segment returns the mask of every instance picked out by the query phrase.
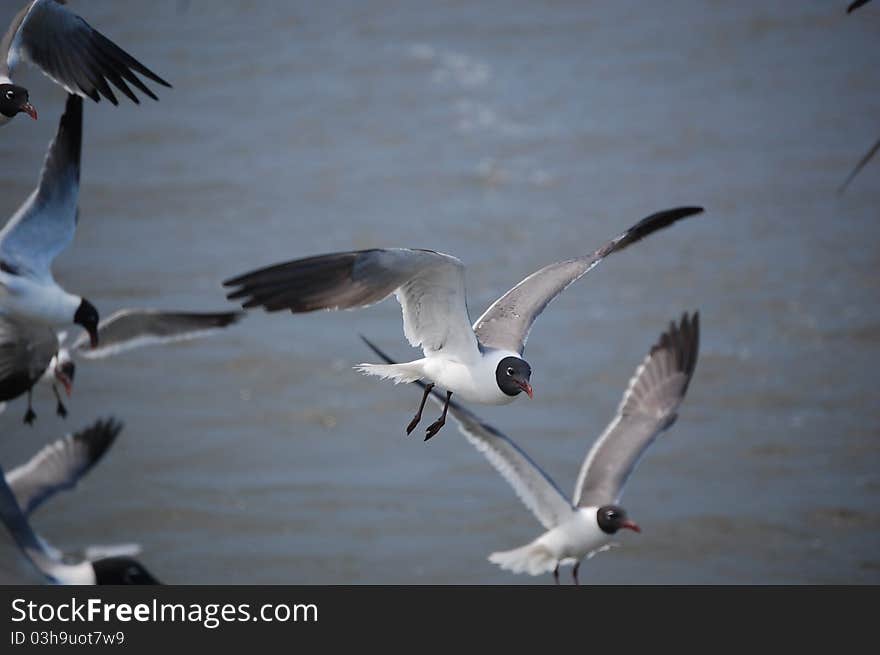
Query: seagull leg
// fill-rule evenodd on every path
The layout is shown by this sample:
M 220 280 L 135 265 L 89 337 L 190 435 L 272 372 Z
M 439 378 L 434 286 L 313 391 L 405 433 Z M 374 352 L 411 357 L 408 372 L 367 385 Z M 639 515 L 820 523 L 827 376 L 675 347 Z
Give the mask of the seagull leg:
M 452 395 L 452 391 L 447 391 L 446 399 L 441 416 L 426 429 L 426 433 L 425 442 L 436 435 L 445 424 L 449 403 Z
M 36 417 L 36 415 L 32 407 L 32 390 L 28 390 L 28 404 L 27 411 L 23 419 L 24 424 L 32 425 Z
M 414 417 L 407 427 L 406 430 L 407 436 L 416 428 L 422 417 L 422 413 L 428 397 L 435 384 L 433 383 L 428 383 L 425 387 L 423 396 L 418 410 Z
M 56 413 L 63 418 L 66 418 L 68 413 L 66 408 L 62 401 L 59 393 L 55 384 L 53 384 L 52 389 L 57 401 Z
M 578 574 L 579 567 L 580 565 L 580 561 L 579 561 L 574 565 L 573 572 L 573 577 L 575 585 L 579 585 Z
M 559 579 L 559 568 L 558 563 L 555 569 L 554 568 L 553 574 L 556 586 L 560 584 Z

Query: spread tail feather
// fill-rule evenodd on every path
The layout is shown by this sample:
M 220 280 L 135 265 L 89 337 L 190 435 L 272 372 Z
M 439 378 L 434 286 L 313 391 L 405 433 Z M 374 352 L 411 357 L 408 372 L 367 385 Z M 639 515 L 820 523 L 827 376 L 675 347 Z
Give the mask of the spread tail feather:
M 396 364 L 371 364 L 363 363 L 354 367 L 354 369 L 366 375 L 375 376 L 385 379 L 389 379 L 393 380 L 395 384 L 415 382 L 423 377 L 422 369 L 420 361 L 418 361 Z
M 495 552 L 489 555 L 489 561 L 498 565 L 503 569 L 512 571 L 514 573 L 528 573 L 534 576 L 552 572 L 558 565 L 558 560 L 548 548 L 537 540 L 525 546 L 507 551 Z

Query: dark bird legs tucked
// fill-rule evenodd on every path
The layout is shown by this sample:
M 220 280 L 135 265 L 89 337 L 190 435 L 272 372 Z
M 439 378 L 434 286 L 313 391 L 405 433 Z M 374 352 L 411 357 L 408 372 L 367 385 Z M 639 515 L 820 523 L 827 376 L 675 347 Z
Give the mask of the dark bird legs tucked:
M 61 397 L 55 384 L 52 384 L 52 390 L 57 401 L 57 405 L 56 410 L 57 415 L 63 418 L 66 418 L 68 414 L 66 407 L 62 401 Z
M 434 383 L 430 383 L 425 386 L 423 396 L 416 414 L 406 428 L 407 435 L 409 435 L 417 426 L 421 420 L 424 407 L 429 395 L 434 387 Z
M 424 440 L 426 441 L 436 435 L 445 424 L 450 401 L 452 394 L 451 390 L 446 392 L 446 397 L 441 416 L 426 429 L 426 436 Z
M 423 384 L 424 392 L 417 412 L 406 428 L 407 435 L 409 435 L 417 426 L 421 420 L 423 411 L 428 397 L 434 388 L 434 383 Z M 452 391 L 447 391 L 446 401 L 441 416 L 426 429 L 426 434 L 425 441 L 436 435 L 445 424 L 449 403 L 452 395 Z M 374 347 L 362 336 L 361 338 L 372 347 Z

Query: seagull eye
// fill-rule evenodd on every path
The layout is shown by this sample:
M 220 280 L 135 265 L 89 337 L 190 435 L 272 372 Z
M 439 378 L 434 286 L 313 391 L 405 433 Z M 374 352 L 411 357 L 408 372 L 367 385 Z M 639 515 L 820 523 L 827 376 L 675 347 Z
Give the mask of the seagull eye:
M 514 374 L 514 370 L 512 367 L 508 367 L 507 369 L 507 373 L 510 377 L 511 376 Z
M 5 95 L 7 99 L 11 100 L 14 96 L 14 92 L 10 90 L 8 91 L 7 91 Z

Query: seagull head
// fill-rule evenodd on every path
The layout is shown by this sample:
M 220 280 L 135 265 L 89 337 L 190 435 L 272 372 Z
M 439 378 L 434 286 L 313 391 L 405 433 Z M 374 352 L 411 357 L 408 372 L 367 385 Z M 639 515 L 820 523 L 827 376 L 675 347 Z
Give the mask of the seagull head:
M 625 528 L 640 533 L 640 527 L 634 522 L 628 519 L 626 511 L 621 507 L 614 505 L 605 505 L 597 509 L 597 522 L 601 530 L 607 534 L 614 534 L 619 530 Z
M 19 113 L 27 113 L 32 119 L 37 120 L 37 111 L 29 101 L 29 93 L 25 88 L 12 84 L 0 84 L 0 113 L 8 118 L 12 118 Z
M 71 396 L 76 367 L 74 362 L 67 348 L 60 348 L 54 359 L 54 378 L 63 386 L 68 397 Z
M 98 331 L 99 315 L 97 310 L 90 302 L 82 298 L 74 316 L 73 323 L 81 326 L 87 331 L 90 337 L 90 342 L 92 349 L 98 346 Z
M 524 391 L 531 399 L 533 396 L 533 391 L 530 384 L 531 368 L 529 364 L 524 360 L 518 357 L 509 356 L 502 359 L 499 363 L 496 369 L 496 378 L 497 384 L 503 393 L 509 396 L 515 396 Z
M 135 559 L 128 557 L 108 557 L 92 562 L 97 585 L 157 585 L 161 583 Z

